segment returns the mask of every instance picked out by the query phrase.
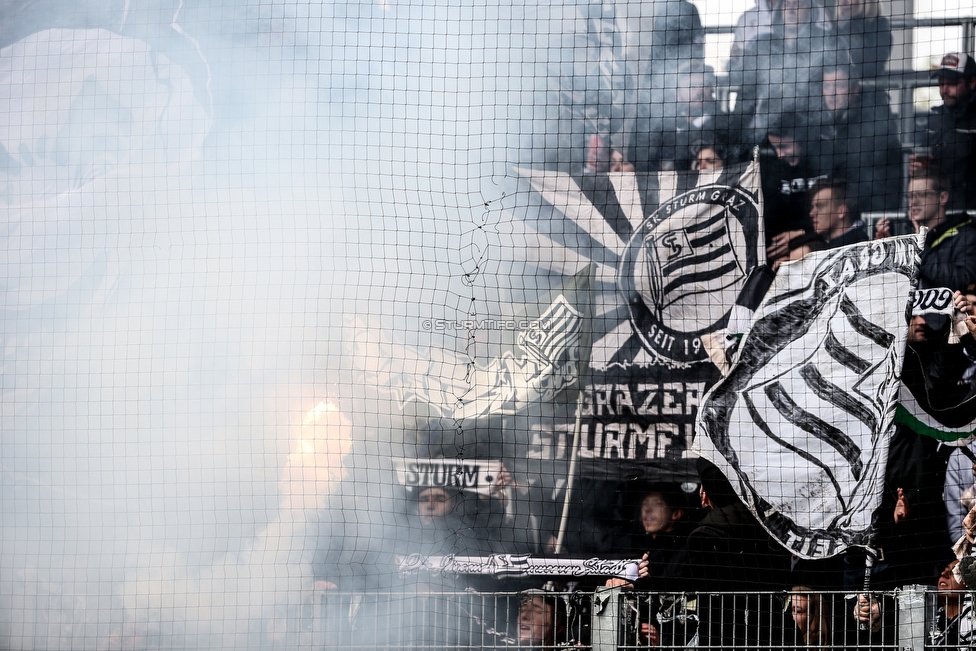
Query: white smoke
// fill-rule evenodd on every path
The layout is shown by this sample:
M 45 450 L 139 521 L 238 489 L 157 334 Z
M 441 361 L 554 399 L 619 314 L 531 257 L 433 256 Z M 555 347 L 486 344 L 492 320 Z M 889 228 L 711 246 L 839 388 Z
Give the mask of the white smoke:
M 424 318 L 458 320 L 500 299 L 483 278 L 497 271 L 500 238 L 494 233 L 507 163 L 517 155 L 536 80 L 522 75 L 521 45 L 486 28 L 512 10 L 447 4 L 266 3 L 193 6 L 90 2 L 70 7 L 54 1 L 11 7 L 0 53 L 0 197 L 2 209 L 2 384 L 0 388 L 0 647 L 14 649 L 285 648 L 307 644 L 304 624 L 293 620 L 311 600 L 310 560 L 318 542 L 309 524 L 338 475 L 333 464 L 350 449 L 330 450 L 325 475 L 307 472 L 321 461 L 308 418 L 326 418 L 325 431 L 348 430 L 352 438 L 396 445 L 398 408 L 350 381 L 356 365 L 342 357 L 342 316 L 364 314 L 420 349 L 464 350 L 466 332 L 424 332 Z M 347 415 L 321 416 L 330 403 Z

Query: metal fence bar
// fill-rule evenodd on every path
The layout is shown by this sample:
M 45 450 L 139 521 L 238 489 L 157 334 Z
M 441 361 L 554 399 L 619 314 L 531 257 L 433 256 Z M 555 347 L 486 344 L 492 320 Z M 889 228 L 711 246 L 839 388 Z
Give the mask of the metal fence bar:
M 922 586 L 909 586 L 892 592 L 872 594 L 878 616 L 862 626 L 855 616 L 859 594 L 809 591 L 705 594 L 668 594 L 601 588 L 593 592 L 557 593 L 540 591 L 485 593 L 470 591 L 436 591 L 356 593 L 318 592 L 310 625 L 301 633 L 308 647 L 323 651 L 426 651 L 585 647 L 594 651 L 635 651 L 653 646 L 662 651 L 694 648 L 729 651 L 820 650 L 922 651 L 939 648 L 969 646 L 969 633 L 975 628 L 971 594 L 950 595 Z M 947 606 L 953 598 L 961 615 L 947 620 Z
M 925 645 L 925 586 L 907 586 L 898 592 L 898 640 L 899 648 L 903 651 L 916 650 L 921 651 Z
M 625 603 L 623 599 L 623 590 L 619 588 L 598 589 L 594 594 L 592 604 L 591 643 L 594 651 L 615 651 L 620 643 L 621 616 L 625 611 Z
M 968 16 L 940 18 L 922 18 L 890 17 L 889 22 L 893 30 L 909 30 L 918 28 L 937 27 L 948 27 L 961 26 L 965 29 L 976 24 L 976 17 Z M 732 34 L 736 28 L 734 24 L 715 25 L 704 25 L 705 35 L 713 35 Z

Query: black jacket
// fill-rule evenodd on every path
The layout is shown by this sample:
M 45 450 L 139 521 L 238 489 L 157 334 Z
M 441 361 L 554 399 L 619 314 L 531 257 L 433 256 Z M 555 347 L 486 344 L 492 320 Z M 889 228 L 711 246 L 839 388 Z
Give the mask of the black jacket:
M 933 162 L 949 175 L 952 185 L 952 192 L 949 208 L 954 209 L 976 209 L 976 101 L 972 101 L 960 111 L 950 111 L 943 106 L 935 107 L 929 115 L 923 133 L 919 139 L 922 146 L 930 148 Z
M 782 578 L 790 568 L 790 554 L 778 543 L 771 538 L 752 513 L 741 502 L 723 507 L 710 509 L 699 525 L 690 532 L 685 545 L 676 563 L 676 572 L 683 590 L 706 592 L 754 591 L 781 588 Z
M 862 224 L 858 222 L 849 230 L 842 235 L 827 242 L 827 248 L 832 249 L 859 243 L 867 242 L 869 238 Z
M 946 287 L 953 290 L 965 291 L 968 285 L 976 282 L 976 226 L 971 218 L 963 216 L 958 218 L 951 218 L 939 226 L 931 230 L 927 235 L 919 272 L 919 285 L 921 289 L 940 287 Z
M 829 169 L 832 176 L 846 179 L 848 183 L 848 195 L 860 212 L 897 210 L 900 206 L 903 183 L 901 146 L 895 126 L 895 121 L 887 104 L 883 102 L 872 104 L 873 100 L 863 95 L 857 95 L 849 110 L 835 113 L 824 108 L 820 112 L 819 139 L 810 152 L 815 161 L 819 158 L 819 167 Z

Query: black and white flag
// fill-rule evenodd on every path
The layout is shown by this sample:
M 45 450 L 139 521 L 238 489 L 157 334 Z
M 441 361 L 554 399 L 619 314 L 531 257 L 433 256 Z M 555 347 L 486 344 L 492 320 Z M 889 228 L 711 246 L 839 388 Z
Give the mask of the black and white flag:
M 539 244 L 518 247 L 538 268 L 565 274 L 557 259 L 569 270 L 579 263 L 571 255 L 583 256 L 595 264 L 593 336 L 582 402 L 581 474 L 588 477 L 615 479 L 623 475 L 644 476 L 659 481 L 685 481 L 694 477 L 694 458 L 690 454 L 695 416 L 703 394 L 721 375 L 713 361 L 711 342 L 724 333 L 732 308 L 751 271 L 764 261 L 763 205 L 758 162 L 699 172 L 615 172 L 577 176 L 554 170 L 516 168 L 517 174 L 527 183 L 526 209 L 518 214 L 528 228 L 538 230 Z M 555 424 L 545 435 L 557 441 L 575 426 L 572 421 Z
M 912 304 L 920 247 L 917 236 L 903 236 L 817 253 L 782 267 L 756 313 L 731 372 L 706 395 L 696 423 L 696 449 L 723 470 L 743 500 L 772 535 L 800 558 L 829 558 L 851 546 L 870 546 L 872 534 L 871 516 L 880 501 L 907 334 L 907 318 Z

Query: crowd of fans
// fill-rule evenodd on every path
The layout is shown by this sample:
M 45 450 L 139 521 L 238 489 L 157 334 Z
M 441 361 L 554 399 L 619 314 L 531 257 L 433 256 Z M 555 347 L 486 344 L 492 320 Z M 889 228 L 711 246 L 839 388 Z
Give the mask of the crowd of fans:
M 976 209 L 976 62 L 965 53 L 947 53 L 934 73 L 943 103 L 922 119 L 911 153 L 903 149 L 885 91 L 871 82 L 884 73 L 892 47 L 891 29 L 878 0 L 840 0 L 827 8 L 808 0 L 761 0 L 737 22 L 728 73 L 736 98 L 725 111 L 716 99 L 716 75 L 703 63 L 703 33 L 696 9 L 686 0 L 668 0 L 667 43 L 647 51 L 648 64 L 640 67 L 641 84 L 667 97 L 639 110 L 631 133 L 593 134 L 582 168 L 584 174 L 678 170 L 710 171 L 750 159 L 759 145 L 769 265 L 773 267 L 816 250 L 839 247 L 891 235 L 893 224 L 884 218 L 869 229 L 860 216 L 866 212 L 893 211 L 905 206 L 912 227 L 928 229 L 921 262 L 920 287 L 952 289 L 956 307 L 966 313 L 976 304 L 976 227 L 966 211 Z M 647 591 L 702 594 L 698 608 L 700 642 L 724 647 L 757 642 L 777 628 L 754 617 L 762 608 L 750 601 L 723 600 L 722 592 L 787 590 L 795 644 L 819 648 L 848 643 L 889 644 L 892 632 L 880 624 L 892 605 L 864 594 L 845 604 L 821 590 L 859 591 L 865 582 L 865 556 L 854 552 L 821 562 L 801 561 L 771 539 L 715 467 L 702 463 L 697 494 L 675 485 L 626 486 L 619 495 L 609 543 L 597 550 L 571 538 L 561 547 L 558 505 L 549 492 L 504 470 L 486 495 L 446 487 L 409 488 L 402 532 L 373 556 L 361 556 L 362 565 L 379 563 L 376 572 L 393 574 L 388 562 L 401 556 L 582 553 L 643 560 L 636 587 Z M 869 571 L 872 589 L 883 590 L 909 584 L 934 584 L 947 595 L 940 610 L 942 645 L 960 645 L 960 613 L 968 607 L 953 591 L 967 586 L 951 545 L 974 535 L 962 522 L 975 502 L 976 456 L 899 425 L 891 446 L 883 500 L 875 518 L 877 555 Z M 940 315 L 913 318 L 904 372 L 906 380 L 923 384 L 934 408 L 966 402 L 976 394 L 976 316 L 968 319 L 969 333 L 950 341 L 951 321 Z M 566 636 L 562 600 L 528 592 L 518 613 L 518 636 L 526 645 L 553 646 Z M 364 582 L 343 583 L 336 578 L 345 564 L 342 546 L 333 544 L 320 553 L 316 568 L 319 588 L 372 587 Z M 644 621 L 640 634 L 646 645 L 660 639 L 659 621 Z M 611 577 L 609 586 L 633 582 Z
M 732 101 L 718 102 L 716 75 L 704 62 L 703 33 L 696 9 L 688 0 L 667 0 L 658 11 L 672 18 L 667 24 L 667 47 L 639 68 L 636 119 L 617 123 L 624 132 L 591 134 L 583 174 L 616 171 L 705 170 L 750 159 L 755 146 L 760 146 L 768 244 L 772 245 L 770 261 L 788 257 L 790 241 L 814 251 L 821 245 L 841 246 L 852 241 L 814 228 L 810 218 L 810 189 L 819 181 L 843 182 L 851 226 L 858 226 L 861 213 L 896 211 L 904 206 L 906 175 L 930 166 L 943 170 L 952 189 L 949 213 L 976 208 L 976 155 L 974 149 L 976 134 L 976 64 L 967 53 L 947 53 L 935 72 L 943 104 L 922 118 L 916 133 L 900 134 L 884 86 L 884 75 L 892 49 L 892 32 L 879 0 L 839 0 L 824 6 L 812 0 L 760 0 L 738 20 L 727 71 Z

